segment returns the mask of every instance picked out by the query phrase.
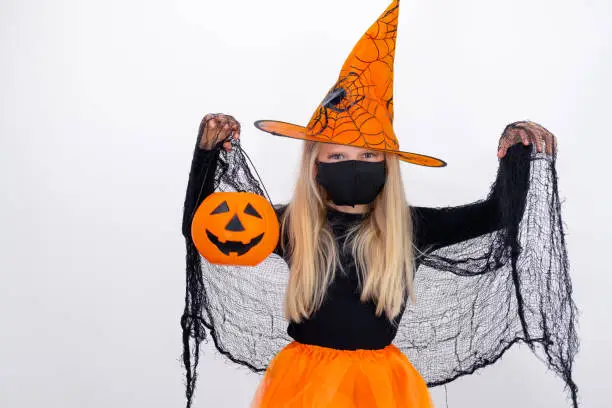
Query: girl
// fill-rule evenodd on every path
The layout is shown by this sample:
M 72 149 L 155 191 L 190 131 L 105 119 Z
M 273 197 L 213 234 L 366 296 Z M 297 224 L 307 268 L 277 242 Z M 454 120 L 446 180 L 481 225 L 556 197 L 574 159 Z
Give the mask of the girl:
M 285 314 L 290 323 L 287 332 L 293 339 L 271 362 L 253 400 L 252 407 L 399 407 L 422 408 L 432 406 L 425 382 L 404 355 L 392 343 L 408 297 L 414 297 L 412 290 L 413 274 L 423 255 L 445 246 L 469 239 L 501 228 L 500 206 L 495 189 L 487 200 L 474 204 L 455 208 L 435 209 L 407 206 L 398 160 L 394 154 L 347 145 L 305 141 L 299 175 L 292 199 L 288 205 L 276 207 L 283 236 L 275 252 L 286 260 L 291 270 L 285 298 Z M 240 138 L 240 125 L 231 115 L 207 114 L 201 123 L 196 154 L 191 174 L 204 174 L 200 169 L 208 168 L 208 178 L 192 178 L 194 186 L 203 186 L 203 194 L 185 207 L 185 214 L 190 214 L 208 194 L 212 193 L 215 165 L 221 149 L 232 151 L 231 139 Z M 534 144 L 537 151 L 553 154 L 556 144 L 554 136 L 543 127 L 532 122 L 516 122 L 506 128 L 500 139 L 498 157 L 503 158 L 510 149 L 527 149 L 514 144 Z M 517 189 L 524 190 L 527 181 L 517 178 Z M 186 218 L 185 234 L 189 231 Z
M 502 159 L 496 182 L 487 200 L 455 208 L 433 209 L 407 205 L 398 162 L 437 167 L 446 165 L 442 160 L 401 150 L 393 129 L 393 69 L 399 2 L 394 0 L 356 45 L 346 61 L 338 79 L 305 127 L 278 121 L 257 121 L 256 127 L 272 134 L 305 140 L 298 178 L 289 204 L 275 208 L 281 225 L 281 239 L 275 251 L 289 267 L 287 284 L 274 286 L 273 278 L 288 275 L 265 265 L 238 273 L 201 263 L 190 236 L 191 217 L 202 200 L 215 190 L 220 178 L 237 190 L 259 191 L 239 151 L 230 153 L 240 134 L 240 125 L 231 115 L 206 115 L 201 123 L 187 190 L 183 231 L 187 241 L 187 295 L 182 324 L 189 407 L 194 386 L 199 342 L 209 328 L 216 347 L 234 361 L 266 372 L 251 405 L 255 408 L 281 407 L 310 408 L 387 407 L 424 408 L 432 406 L 426 383 L 402 351 L 409 351 L 418 359 L 420 371 L 427 370 L 429 385 L 442 384 L 496 361 L 512 344 L 522 340 L 532 347 L 542 346 L 549 366 L 564 377 L 577 407 L 576 387 L 571 378 L 571 363 L 576 347 L 573 309 L 554 167 L 555 137 L 540 125 L 528 121 L 509 124 L 499 140 L 498 158 Z M 421 264 L 435 271 L 452 272 L 456 279 L 440 272 L 437 284 L 429 278 L 423 289 L 436 291 L 423 298 L 443 306 L 428 304 L 427 313 L 415 319 L 414 314 L 403 315 L 409 300 L 415 301 L 414 272 Z M 283 291 L 287 333 L 292 340 L 288 345 L 278 327 L 276 294 Z M 191 365 L 190 339 L 195 339 L 194 361 Z M 531 153 L 530 145 L 551 157 Z

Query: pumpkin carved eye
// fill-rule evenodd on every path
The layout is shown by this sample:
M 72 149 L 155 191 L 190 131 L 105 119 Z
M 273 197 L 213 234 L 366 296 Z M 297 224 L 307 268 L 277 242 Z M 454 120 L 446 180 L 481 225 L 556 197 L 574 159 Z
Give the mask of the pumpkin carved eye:
M 218 192 L 210 195 L 201 203 L 193 218 L 191 228 L 193 242 L 202 256 L 211 263 L 235 265 L 256 265 L 265 259 L 276 247 L 279 237 L 279 225 L 275 211 L 267 200 L 258 194 L 241 192 Z
M 245 209 L 245 211 L 244 209 L 245 214 L 251 215 L 253 216 L 261 219 L 262 217 L 253 206 L 249 203 Z
M 211 212 L 211 215 L 218 214 L 222 213 L 229 212 L 229 207 L 226 201 L 223 201 L 216 209 Z

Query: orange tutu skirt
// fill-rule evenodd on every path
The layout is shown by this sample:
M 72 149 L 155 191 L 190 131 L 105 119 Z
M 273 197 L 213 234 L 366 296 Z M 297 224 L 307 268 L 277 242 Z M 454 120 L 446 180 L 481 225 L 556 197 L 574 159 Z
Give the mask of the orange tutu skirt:
M 426 383 L 404 354 L 396 347 L 391 345 L 379 350 L 339 350 L 323 347 L 303 344 L 294 341 L 282 349 L 271 361 L 257 390 L 251 408 L 426 408 L 433 407 Z

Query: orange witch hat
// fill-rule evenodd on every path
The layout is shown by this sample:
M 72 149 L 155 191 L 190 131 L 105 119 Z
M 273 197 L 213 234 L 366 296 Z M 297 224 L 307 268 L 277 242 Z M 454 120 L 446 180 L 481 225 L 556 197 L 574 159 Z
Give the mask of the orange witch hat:
M 399 11 L 399 0 L 394 0 L 362 37 L 356 45 L 342 67 L 339 78 L 318 107 L 306 127 L 274 120 L 261 120 L 254 122 L 257 128 L 275 135 L 320 142 L 349 145 L 396 154 L 400 160 L 424 166 L 441 167 L 447 164 L 443 161 L 433 157 L 399 150 L 399 143 L 392 126 L 393 118 L 393 70 Z

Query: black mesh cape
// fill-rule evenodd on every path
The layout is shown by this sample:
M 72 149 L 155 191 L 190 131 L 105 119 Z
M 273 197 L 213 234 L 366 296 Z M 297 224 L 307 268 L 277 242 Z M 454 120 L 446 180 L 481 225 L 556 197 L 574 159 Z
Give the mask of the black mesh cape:
M 507 228 L 434 251 L 422 259 L 415 275 L 416 305 L 409 304 L 403 315 L 394 344 L 404 352 L 430 386 L 445 384 L 495 362 L 514 344 L 524 342 L 553 371 L 564 380 L 572 407 L 578 407 L 577 387 L 572 377 L 572 364 L 579 345 L 575 329 L 577 312 L 573 299 L 558 190 L 554 156 L 533 153 L 531 147 L 513 146 L 501 161 L 493 187 L 501 196 L 501 215 Z M 186 195 L 182 234 L 186 240 L 186 285 L 185 308 L 181 323 L 183 330 L 183 360 L 186 371 L 187 408 L 191 406 L 196 383 L 200 341 L 210 337 L 218 351 L 234 362 L 259 373 L 263 372 L 274 355 L 292 340 L 286 332 L 288 322 L 283 318 L 283 299 L 289 271 L 285 260 L 274 254 L 256 267 L 233 267 L 209 264 L 197 251 L 190 236 L 190 222 L 198 199 L 203 193 L 202 175 L 215 166 L 200 162 L 196 145 Z M 218 157 L 212 183 L 215 191 L 246 191 L 263 194 L 262 186 L 253 175 L 240 147 L 227 152 L 218 148 Z M 528 183 L 523 190 L 516 188 L 516 183 Z

